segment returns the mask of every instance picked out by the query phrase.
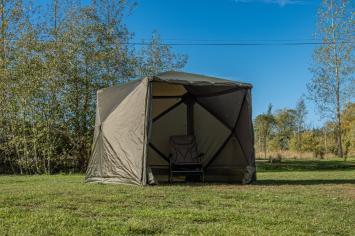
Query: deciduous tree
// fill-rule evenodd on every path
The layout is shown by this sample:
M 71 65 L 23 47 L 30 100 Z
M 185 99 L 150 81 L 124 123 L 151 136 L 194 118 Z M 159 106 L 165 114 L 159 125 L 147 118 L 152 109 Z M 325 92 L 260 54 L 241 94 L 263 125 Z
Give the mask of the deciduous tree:
M 299 158 L 301 157 L 302 137 L 301 134 L 304 130 L 305 124 L 305 119 L 307 112 L 304 100 L 303 98 L 300 98 L 297 103 L 296 105 L 295 112 L 295 123 L 296 127 L 297 143 L 296 145 Z
M 344 107 L 344 104 L 353 98 L 355 93 L 354 86 L 354 79 L 353 75 L 355 67 L 353 52 L 354 29 L 353 8 L 352 1 L 346 0 L 323 0 L 322 4 L 319 10 L 318 19 L 318 29 L 317 36 L 322 39 L 323 44 L 315 49 L 313 58 L 314 62 L 311 68 L 311 72 L 313 73 L 313 77 L 308 86 L 310 98 L 315 101 L 322 114 L 336 121 L 337 147 L 337 153 L 339 157 L 343 157 L 341 113 Z
M 264 153 L 264 157 L 266 160 L 267 156 L 267 145 L 273 125 L 275 124 L 275 120 L 273 115 L 272 114 L 272 105 L 270 104 L 266 113 L 259 115 L 255 118 L 255 129 L 257 137 L 260 141 L 262 144 L 262 150 Z

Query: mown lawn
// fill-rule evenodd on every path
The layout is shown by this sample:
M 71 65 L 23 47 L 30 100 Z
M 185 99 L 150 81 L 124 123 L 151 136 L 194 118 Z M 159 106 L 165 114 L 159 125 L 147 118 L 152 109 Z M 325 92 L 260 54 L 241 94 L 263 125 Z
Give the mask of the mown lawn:
M 84 175 L 26 176 L 0 176 L 0 235 L 136 235 L 153 234 L 168 235 L 172 234 L 181 235 L 197 234 L 204 235 L 355 235 L 355 158 L 345 163 L 339 160 L 309 161 L 288 161 L 272 165 L 262 162 L 258 163 L 258 182 L 250 186 L 218 184 L 196 184 L 164 185 L 148 187 L 113 185 L 83 184 Z

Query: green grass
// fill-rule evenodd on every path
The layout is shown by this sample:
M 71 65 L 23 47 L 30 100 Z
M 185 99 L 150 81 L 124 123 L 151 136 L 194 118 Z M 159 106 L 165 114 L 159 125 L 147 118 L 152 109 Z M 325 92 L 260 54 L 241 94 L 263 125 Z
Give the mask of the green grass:
M 355 158 L 345 163 L 338 160 L 306 161 L 290 160 L 278 164 L 258 163 L 258 183 L 248 186 L 220 184 L 196 184 L 164 185 L 148 187 L 113 185 L 83 184 L 83 175 L 29 176 L 0 176 L 0 235 L 142 235 L 153 234 L 168 235 L 172 234 L 183 235 L 315 235 L 355 235 Z

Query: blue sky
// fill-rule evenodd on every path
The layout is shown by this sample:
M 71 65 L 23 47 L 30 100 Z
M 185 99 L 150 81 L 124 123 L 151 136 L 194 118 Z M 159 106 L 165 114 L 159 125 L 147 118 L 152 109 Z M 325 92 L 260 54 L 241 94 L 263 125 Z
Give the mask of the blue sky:
M 140 0 L 134 12 L 128 17 L 126 22 L 129 29 L 135 33 L 136 40 L 149 38 L 153 30 L 158 30 L 161 35 L 162 39 L 195 40 L 214 40 L 252 42 L 256 40 L 287 40 L 308 41 L 314 38 L 317 10 L 321 1 L 315 0 L 310 1 L 286 0 Z M 308 69 L 310 65 L 314 46 L 307 45 L 304 46 L 175 46 L 174 51 L 187 54 L 189 58 L 185 71 L 210 75 L 249 82 L 254 85 L 253 94 L 253 111 L 254 117 L 258 114 L 265 112 L 269 103 L 273 104 L 274 110 L 286 107 L 294 107 L 299 97 L 306 93 L 306 83 L 310 80 L 311 75 Z M 308 122 L 315 126 L 320 124 L 319 116 L 313 106 L 307 101 L 308 111 Z
M 276 42 L 274 40 L 291 40 L 291 42 L 310 41 L 314 38 L 317 11 L 322 0 L 137 0 L 138 4 L 132 13 L 125 20 L 129 30 L 135 33 L 134 41 L 139 42 L 143 39 L 149 39 L 153 31 L 157 30 L 165 42 L 206 42 L 193 40 L 207 40 L 207 42 L 244 42 Z M 189 59 L 184 71 L 209 75 L 248 82 L 253 84 L 253 117 L 266 111 L 269 103 L 273 104 L 274 110 L 294 107 L 298 99 L 306 93 L 306 84 L 312 76 L 308 69 L 311 63 L 314 46 L 310 45 L 298 46 L 174 46 L 174 52 L 187 54 Z M 310 102 L 306 100 L 308 111 L 307 119 L 310 126 L 318 126 L 322 123 L 315 107 Z M 83 3 L 87 3 L 91 0 L 82 0 Z

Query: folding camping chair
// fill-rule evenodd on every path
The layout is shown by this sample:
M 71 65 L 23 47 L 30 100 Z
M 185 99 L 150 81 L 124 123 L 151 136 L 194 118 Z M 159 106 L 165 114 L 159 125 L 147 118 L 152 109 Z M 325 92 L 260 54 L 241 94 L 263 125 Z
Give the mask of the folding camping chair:
M 174 175 L 184 175 L 182 176 L 198 175 L 202 178 L 202 182 L 204 182 L 204 173 L 202 165 L 201 158 L 204 154 L 202 153 L 199 154 L 197 150 L 197 146 L 195 138 L 193 135 L 178 135 L 170 137 L 169 141 L 171 148 L 171 152 L 172 152 L 169 156 L 169 162 L 170 166 L 169 175 L 169 182 L 171 183 Z

